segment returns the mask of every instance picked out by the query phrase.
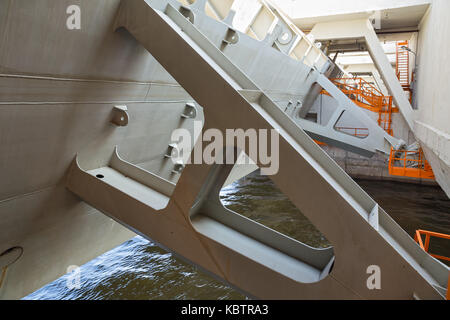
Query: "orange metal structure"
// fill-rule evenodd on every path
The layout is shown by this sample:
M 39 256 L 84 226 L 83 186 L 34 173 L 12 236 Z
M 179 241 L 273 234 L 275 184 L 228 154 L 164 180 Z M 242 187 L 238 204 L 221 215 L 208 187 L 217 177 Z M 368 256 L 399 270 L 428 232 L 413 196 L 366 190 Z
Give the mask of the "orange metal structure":
M 441 260 L 450 261 L 450 258 L 448 257 L 438 255 L 429 253 L 429 248 L 431 237 L 433 237 L 445 239 L 450 240 L 450 235 L 428 231 L 421 230 L 417 230 L 415 236 L 415 241 L 419 244 L 421 248 L 432 256 L 436 258 Z M 424 243 L 422 238 L 423 234 L 425 237 L 425 243 Z
M 338 88 L 360 107 L 379 114 L 378 125 L 391 135 L 393 134 L 392 127 L 392 112 L 398 112 L 398 109 L 393 108 L 393 100 L 391 96 L 384 96 L 381 91 L 370 83 L 361 78 L 354 77 L 356 78 L 344 78 L 330 79 Z M 362 128 L 353 128 L 357 130 Z
M 322 146 L 326 146 L 327 144 L 318 140 L 314 140 L 318 145 Z
M 379 126 L 383 128 L 389 135 L 393 135 L 392 122 L 392 115 L 393 111 L 392 102 L 392 96 L 388 96 L 390 97 L 384 97 L 384 99 L 388 99 L 387 100 L 380 109 L 378 113 L 379 113 L 379 117 L 378 122 Z
M 425 158 L 422 150 L 415 151 L 397 150 L 391 149 L 390 157 L 389 162 L 389 173 L 390 175 L 411 177 L 415 178 L 424 179 L 429 179 L 434 180 L 435 178 L 433 171 L 431 167 Z
M 405 87 L 409 88 L 410 83 L 409 62 L 409 52 L 401 47 L 408 47 L 408 41 L 403 41 L 401 42 L 397 42 L 396 45 L 396 73 L 400 83 L 405 89 Z
M 363 138 L 368 136 L 369 135 L 369 131 L 368 128 L 362 128 L 344 127 L 335 127 L 336 130 L 353 135 L 354 136 Z
M 381 108 L 389 103 L 378 89 L 370 83 L 361 78 L 353 77 L 354 78 L 349 77 L 345 78 L 340 78 L 330 79 L 338 88 L 359 106 L 366 109 L 374 112 L 378 112 Z
M 430 241 L 432 237 L 445 239 L 450 240 L 450 235 L 446 234 L 439 233 L 421 230 L 417 230 L 414 239 L 424 251 L 428 253 L 433 257 L 441 260 L 450 261 L 450 258 L 448 257 L 443 256 L 429 253 L 429 249 Z M 446 299 L 450 301 L 450 272 L 448 281 Z M 425 244 L 423 241 L 422 236 L 425 236 Z
M 410 77 L 409 58 L 409 54 L 408 50 L 407 50 L 402 47 L 408 47 L 409 43 L 408 41 L 402 41 L 396 43 L 396 73 L 400 83 L 404 91 L 408 92 L 410 101 L 412 100 L 412 91 L 410 87 L 411 80 Z
M 392 122 L 392 113 L 399 112 L 398 108 L 393 107 L 393 96 L 384 96 L 382 92 L 373 85 L 361 78 L 356 77 L 352 78 L 348 77 L 344 78 L 329 79 L 356 104 L 360 107 L 379 114 L 378 121 L 378 125 L 384 129 L 388 134 L 393 135 Z M 397 150 L 391 149 L 389 164 L 389 174 L 391 175 L 434 180 L 435 178 L 432 168 L 426 160 L 422 150 L 415 151 Z M 396 73 L 402 88 L 409 93 L 410 102 L 413 96 L 410 87 L 409 52 L 402 47 L 408 47 L 408 41 L 396 42 Z M 337 130 L 362 138 L 368 137 L 368 129 L 364 128 L 336 127 Z M 324 89 L 320 94 L 329 94 Z
M 361 107 L 379 114 L 378 123 L 388 134 L 393 135 L 392 122 L 392 113 L 399 112 L 398 108 L 393 108 L 393 100 L 392 96 L 384 96 L 381 91 L 370 83 L 361 78 L 344 78 L 330 79 L 334 84 L 356 104 Z M 391 149 L 389 164 L 389 171 L 390 175 L 434 180 L 435 178 L 431 167 L 425 158 L 422 150 L 415 151 L 397 150 Z M 357 137 L 364 138 L 368 136 L 368 128 L 340 127 L 336 127 L 337 130 L 353 135 Z M 407 61 L 408 67 L 407 73 L 401 65 L 397 65 L 400 71 L 402 87 L 409 89 L 409 57 Z M 397 42 L 397 51 L 400 46 L 408 45 L 408 42 Z M 324 89 L 321 94 L 328 94 Z M 404 61 L 402 57 L 401 64 Z

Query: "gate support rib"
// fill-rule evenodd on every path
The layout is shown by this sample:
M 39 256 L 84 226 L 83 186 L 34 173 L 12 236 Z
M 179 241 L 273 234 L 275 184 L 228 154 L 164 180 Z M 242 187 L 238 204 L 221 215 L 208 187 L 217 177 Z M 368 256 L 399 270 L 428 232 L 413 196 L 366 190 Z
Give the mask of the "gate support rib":
M 172 5 L 163 6 L 163 1 L 122 1 L 117 27 L 124 26 L 189 93 L 204 109 L 206 122 L 204 129 L 215 128 L 223 131 L 227 128 L 277 129 L 280 134 L 280 171 L 271 179 L 327 238 L 332 243 L 336 259 L 332 271 L 327 275 L 328 264 L 315 283 L 304 283 L 286 270 L 278 269 L 264 259 L 251 258 L 245 254 L 240 242 L 233 242 L 233 231 L 248 237 L 248 228 L 227 230 L 234 223 L 215 220 L 221 236 L 210 232 L 213 225 L 206 223 L 206 230 L 198 226 L 192 209 L 201 208 L 195 213 L 210 217 L 215 215 L 218 203 L 211 200 L 211 185 L 220 184 L 217 176 L 212 177 L 214 167 L 206 165 L 187 165 L 165 208 L 158 210 L 136 199 L 120 186 L 112 186 L 94 177 L 74 163 L 68 178 L 68 188 L 92 205 L 124 224 L 184 257 L 188 260 L 254 297 L 271 299 L 412 299 L 414 294 L 423 299 L 439 299 L 444 297 L 436 288 L 446 286 L 448 269 L 427 255 L 382 209 L 378 208 L 378 231 L 376 227 L 376 203 L 268 97 L 241 72 Z M 367 267 L 377 264 L 382 271 L 382 290 L 370 290 L 367 286 Z M 287 254 L 291 245 L 277 245 L 274 238 L 269 244 L 280 253 Z M 243 89 L 255 92 L 251 100 L 241 93 Z M 151 8 L 151 3 L 160 3 L 165 12 Z M 294 272 L 301 272 L 301 266 L 292 264 Z M 262 242 L 258 240 L 258 248 L 263 249 Z M 302 256 L 302 262 L 309 259 Z

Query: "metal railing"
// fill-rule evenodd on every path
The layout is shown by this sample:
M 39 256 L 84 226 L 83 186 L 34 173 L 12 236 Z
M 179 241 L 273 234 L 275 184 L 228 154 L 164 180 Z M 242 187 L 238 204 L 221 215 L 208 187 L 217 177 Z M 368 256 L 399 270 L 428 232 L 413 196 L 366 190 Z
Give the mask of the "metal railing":
M 373 85 L 365 80 L 357 77 L 352 78 L 346 77 L 348 78 L 340 78 L 330 79 L 339 89 L 359 106 L 366 109 L 379 114 L 378 124 L 389 134 L 393 135 L 392 124 L 392 113 L 394 112 L 392 96 L 384 96 L 382 92 Z M 323 90 L 322 94 L 327 94 L 327 92 Z
M 335 79 L 330 79 L 337 87 L 347 95 L 360 102 L 368 105 L 378 110 L 389 105 L 389 97 L 385 97 L 377 88 L 370 83 L 361 78 L 337 78 Z
M 336 130 L 344 133 L 352 135 L 356 137 L 363 138 L 368 137 L 369 133 L 369 129 L 367 128 L 363 128 L 345 127 L 335 127 Z
M 420 246 L 424 251 L 428 253 L 433 257 L 441 260 L 450 261 L 450 258 L 448 257 L 443 256 L 429 253 L 429 249 L 430 243 L 431 238 L 433 237 L 450 240 L 450 235 L 434 232 L 422 230 L 417 230 L 415 234 L 415 240 Z M 423 242 L 422 236 L 424 235 L 425 237 L 425 242 Z
M 422 230 L 417 230 L 415 234 L 414 240 L 417 242 L 422 249 L 434 258 L 446 261 L 450 261 L 449 257 L 433 254 L 432 255 L 429 251 L 430 244 L 430 241 L 432 237 L 450 240 L 450 236 L 449 234 L 445 234 L 434 232 Z M 446 300 L 450 300 L 450 272 L 449 275 L 447 289 Z M 425 242 L 423 242 L 422 236 L 425 236 Z
M 394 150 L 392 147 L 391 149 L 389 161 L 389 174 L 397 176 L 403 176 L 422 179 L 429 179 L 434 180 L 435 178 L 433 171 L 427 160 L 425 158 L 422 150 L 420 149 L 416 151 L 400 150 Z

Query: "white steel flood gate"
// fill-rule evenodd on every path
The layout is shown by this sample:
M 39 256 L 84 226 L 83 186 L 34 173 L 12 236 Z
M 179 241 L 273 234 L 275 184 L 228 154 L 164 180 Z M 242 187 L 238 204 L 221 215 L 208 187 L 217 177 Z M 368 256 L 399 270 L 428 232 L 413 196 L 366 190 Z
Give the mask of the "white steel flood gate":
M 442 299 L 446 290 L 449 269 L 427 254 L 302 130 L 261 90 L 241 71 L 186 18 L 186 8 L 170 1 L 122 0 L 116 27 L 125 27 L 204 109 L 205 121 L 204 129 L 215 128 L 224 131 L 228 128 L 276 129 L 280 133 L 279 158 L 280 170 L 271 178 L 277 186 L 324 235 L 333 245 L 331 249 L 316 250 L 256 223 L 224 208 L 217 195 L 232 166 L 222 165 L 186 165 L 177 186 L 125 161 L 114 150 L 109 165 L 91 170 L 83 170 L 79 164 L 85 155 L 79 153 L 68 174 L 67 187 L 89 204 L 138 233 L 152 240 L 252 297 L 270 299 Z M 379 289 L 367 285 L 372 266 L 380 269 L 381 285 Z
M 204 9 L 206 0 L 197 0 L 189 7 L 181 6 L 177 1 L 164 1 L 152 1 L 151 5 L 162 10 L 169 3 L 181 10 L 182 15 L 186 16 L 200 33 L 205 37 L 227 58 L 233 63 L 235 67 L 260 88 L 307 133 L 312 137 L 320 141 L 371 158 L 377 151 L 389 155 L 391 148 L 398 149 L 405 143 L 389 135 L 359 107 L 356 105 L 327 78 L 330 71 L 337 68 L 327 56 L 305 35 L 285 22 L 281 18 L 277 20 L 275 28 L 260 41 L 256 40 L 245 34 L 234 29 L 231 23 L 234 14 L 231 10 L 229 16 L 222 22 L 217 21 L 206 15 Z M 321 91 L 313 88 L 324 88 L 332 96 L 335 107 L 327 123 L 321 124 L 305 119 L 303 113 L 310 109 L 312 103 Z M 335 129 L 340 119 L 349 117 L 367 130 L 367 137 L 358 137 Z M 280 46 L 279 36 L 284 33 L 293 34 L 288 45 Z M 266 14 L 270 8 L 266 7 Z

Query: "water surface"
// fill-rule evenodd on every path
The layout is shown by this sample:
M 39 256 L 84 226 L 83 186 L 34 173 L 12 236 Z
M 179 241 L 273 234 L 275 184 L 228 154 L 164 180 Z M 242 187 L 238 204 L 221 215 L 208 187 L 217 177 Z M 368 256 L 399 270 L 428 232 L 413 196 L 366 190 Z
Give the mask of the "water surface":
M 243 295 L 185 263 L 141 237 L 136 237 L 113 250 L 97 258 L 81 267 L 81 289 L 67 289 L 67 276 L 62 277 L 25 298 L 26 299 L 246 299 Z M 221 200 L 227 207 L 245 216 L 314 247 L 329 247 L 329 242 L 275 186 L 270 179 L 255 172 L 221 191 Z M 358 182 L 391 216 L 407 232 L 413 236 L 416 229 L 422 229 L 450 234 L 450 202 L 443 191 L 439 187 L 422 186 L 390 182 L 358 180 Z M 450 256 L 450 241 L 432 240 L 430 248 L 433 253 Z

